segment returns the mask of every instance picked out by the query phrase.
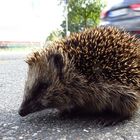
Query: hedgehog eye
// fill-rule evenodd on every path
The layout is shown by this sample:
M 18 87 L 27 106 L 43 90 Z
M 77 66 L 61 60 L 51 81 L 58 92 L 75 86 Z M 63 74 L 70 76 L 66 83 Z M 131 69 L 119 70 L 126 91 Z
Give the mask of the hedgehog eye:
M 60 94 L 58 92 L 54 92 L 53 95 L 54 96 L 58 96 Z
M 39 93 L 42 93 L 45 89 L 46 91 L 49 85 L 47 84 L 49 83 L 40 83 L 37 85 L 36 86 L 33 90 L 32 92 L 34 97 L 40 95 Z

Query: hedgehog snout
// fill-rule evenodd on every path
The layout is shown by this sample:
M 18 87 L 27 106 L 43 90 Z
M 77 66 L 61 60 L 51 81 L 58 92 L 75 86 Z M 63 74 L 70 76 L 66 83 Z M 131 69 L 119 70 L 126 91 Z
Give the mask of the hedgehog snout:
M 18 110 L 18 114 L 23 117 L 27 115 L 28 113 L 22 108 L 21 108 Z
M 22 103 L 20 107 L 18 112 L 20 116 L 24 117 L 25 116 L 31 113 L 37 112 L 43 110 L 47 108 L 47 107 L 38 101 L 34 99 L 35 100 L 30 100 L 32 99 L 28 100 L 27 100 Z
M 23 102 L 20 107 L 18 111 L 18 114 L 23 117 L 29 114 L 29 107 L 26 107 L 25 102 Z

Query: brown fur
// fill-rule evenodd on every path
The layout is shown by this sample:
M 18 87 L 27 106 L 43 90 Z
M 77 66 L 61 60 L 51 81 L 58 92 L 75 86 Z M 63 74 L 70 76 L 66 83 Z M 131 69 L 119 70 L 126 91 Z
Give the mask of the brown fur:
M 139 101 L 139 93 L 140 83 L 139 85 L 140 70 L 139 63 L 140 61 L 138 49 L 140 46 L 140 41 L 133 36 L 125 32 L 113 27 L 100 27 L 92 29 L 88 29 L 83 32 L 73 35 L 65 39 L 58 42 L 53 43 L 53 45 L 36 52 L 32 53 L 32 55 L 28 57 L 27 62 L 29 65 L 28 77 L 25 86 L 25 90 L 23 102 L 19 111 L 20 115 L 24 116 L 30 113 L 38 111 L 47 108 L 56 108 L 61 111 L 70 111 L 76 108 L 79 108 L 85 112 L 100 113 L 108 110 L 118 114 L 123 117 L 128 117 L 132 115 L 138 109 Z

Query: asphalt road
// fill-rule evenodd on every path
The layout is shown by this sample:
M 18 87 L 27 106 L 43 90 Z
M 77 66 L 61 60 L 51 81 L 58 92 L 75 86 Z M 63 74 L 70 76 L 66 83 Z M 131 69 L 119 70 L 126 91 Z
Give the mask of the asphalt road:
M 84 118 L 79 118 L 81 117 L 70 119 L 66 118 L 64 119 L 60 118 L 58 114 L 55 110 L 47 110 L 33 114 L 23 118 L 18 115 L 17 111 L 21 102 L 22 98 L 25 78 L 26 76 L 27 66 L 23 60 L 24 55 L 12 56 L 8 56 L 4 55 L 4 56 L 0 54 L 0 140 L 30 140 L 69 140 L 140 140 L 140 116 L 139 118 L 140 111 L 130 120 L 115 126 L 106 127 L 102 127 L 101 125 L 95 123 L 94 119 Z

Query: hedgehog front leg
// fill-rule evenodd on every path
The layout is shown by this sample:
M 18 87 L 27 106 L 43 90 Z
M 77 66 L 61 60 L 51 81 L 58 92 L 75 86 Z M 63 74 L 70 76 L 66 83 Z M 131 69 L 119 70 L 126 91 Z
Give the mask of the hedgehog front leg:
M 93 87 L 94 91 L 94 101 L 97 108 L 100 112 L 104 112 L 108 111 L 113 113 L 116 114 L 114 118 L 112 120 L 108 120 L 111 121 L 108 123 L 112 124 L 116 122 L 121 121 L 132 116 L 138 108 L 139 100 L 139 94 L 135 91 L 126 86 L 115 84 L 105 84 L 101 83 L 103 84 L 99 84 Z

